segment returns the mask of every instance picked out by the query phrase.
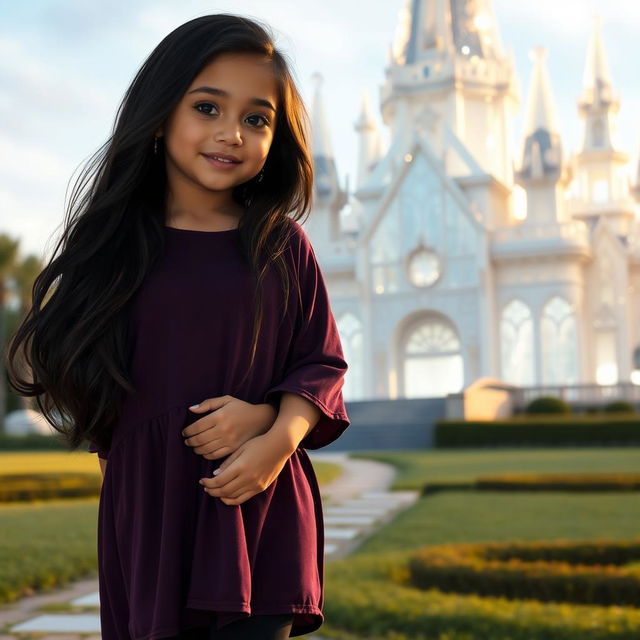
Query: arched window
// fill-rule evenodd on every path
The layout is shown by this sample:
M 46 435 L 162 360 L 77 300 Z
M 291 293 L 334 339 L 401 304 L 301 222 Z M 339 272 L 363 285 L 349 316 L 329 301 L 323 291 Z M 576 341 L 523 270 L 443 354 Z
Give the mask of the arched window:
M 578 382 L 578 352 L 576 315 L 571 305 L 564 299 L 559 296 L 554 296 L 544 305 L 541 322 L 542 358 L 542 384 L 573 384 Z
M 464 371 L 461 344 L 456 331 L 445 318 L 433 318 L 425 321 L 412 331 L 406 341 L 403 357 L 404 361 L 404 397 L 437 397 L 461 391 L 464 384 Z
M 535 369 L 533 343 L 533 324 L 531 311 L 527 305 L 516 298 L 510 302 L 504 307 L 500 323 L 501 359 L 501 367 L 502 377 L 505 381 L 515 385 L 528 386 L 535 384 Z
M 345 359 L 348 365 L 344 378 L 343 395 L 346 400 L 351 400 L 362 399 L 364 392 L 363 369 L 363 338 L 362 323 L 355 315 L 350 312 L 345 312 L 336 322 L 343 349 Z

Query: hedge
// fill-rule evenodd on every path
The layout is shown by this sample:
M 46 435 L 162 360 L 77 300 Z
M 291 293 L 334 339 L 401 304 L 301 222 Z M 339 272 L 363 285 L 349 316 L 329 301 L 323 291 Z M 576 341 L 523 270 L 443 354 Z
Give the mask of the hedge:
M 352 556 L 327 563 L 325 609 L 327 632 L 331 631 L 330 637 L 352 640 L 365 637 L 374 640 L 637 640 L 640 636 L 640 609 L 632 607 L 618 607 L 540 602 L 536 600 L 510 600 L 506 598 L 444 593 L 436 589 L 422 590 L 408 584 L 407 552 L 395 552 Z
M 556 416 L 518 417 L 505 420 L 486 421 L 456 420 L 440 420 L 436 422 L 434 433 L 434 447 L 509 446 L 600 445 L 640 445 L 640 419 L 639 415 L 625 416 Z
M 628 541 L 608 540 L 582 542 L 564 541 L 521 543 L 475 543 L 438 545 L 426 547 L 411 555 L 409 562 L 410 583 L 420 589 L 436 588 L 444 592 L 450 592 L 505 597 L 509 599 L 534 599 L 544 602 L 569 602 L 579 604 L 595 604 L 605 606 L 640 605 L 640 571 L 627 569 L 621 565 L 640 560 L 640 538 Z
M 473 480 L 465 482 L 429 482 L 422 487 L 422 495 L 428 495 L 442 491 L 481 490 L 528 491 L 640 491 L 640 473 L 611 473 L 603 472 L 601 473 L 508 473 L 485 476 L 480 476 Z
M 21 502 L 84 497 L 96 497 L 100 496 L 102 480 L 100 473 L 64 472 L 47 472 L 39 473 L 29 472 L 31 473 L 7 474 L 1 474 L 0 493 L 0 502 Z

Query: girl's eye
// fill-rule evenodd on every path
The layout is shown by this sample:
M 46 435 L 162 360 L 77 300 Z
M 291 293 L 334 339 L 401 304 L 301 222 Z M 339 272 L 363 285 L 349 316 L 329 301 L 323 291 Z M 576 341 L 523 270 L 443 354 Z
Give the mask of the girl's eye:
M 200 112 L 206 115 L 214 115 L 209 112 L 203 111 L 199 111 L 199 107 L 212 107 L 218 110 L 215 104 L 208 102 L 203 102 L 203 103 L 196 104 L 194 108 Z M 247 117 L 250 118 L 260 118 L 263 122 L 263 124 L 256 127 L 257 128 L 261 128 L 269 124 L 269 120 L 265 117 L 261 115 L 255 114 Z

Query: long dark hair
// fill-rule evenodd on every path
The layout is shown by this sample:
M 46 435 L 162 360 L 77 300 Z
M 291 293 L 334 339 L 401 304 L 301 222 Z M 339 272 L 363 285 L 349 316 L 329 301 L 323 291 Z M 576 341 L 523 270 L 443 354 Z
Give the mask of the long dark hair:
M 129 319 L 132 298 L 163 249 L 167 182 L 165 166 L 153 152 L 154 132 L 165 122 L 199 72 L 219 54 L 230 52 L 258 53 L 271 61 L 277 81 L 279 110 L 277 124 L 260 183 L 255 177 L 233 189 L 233 199 L 245 208 L 238 227 L 242 250 L 253 274 L 255 311 L 251 359 L 253 365 L 263 316 L 261 283 L 270 263 L 279 270 L 286 301 L 289 295 L 289 275 L 283 255 L 291 227 L 288 218 L 298 221 L 309 212 L 313 186 L 313 168 L 308 138 L 308 116 L 283 54 L 276 49 L 267 27 L 235 14 L 214 14 L 192 19 L 168 34 L 146 59 L 123 97 L 110 138 L 89 160 L 76 182 L 65 214 L 64 229 L 51 258 L 33 284 L 31 309 L 10 339 L 6 360 L 10 385 L 22 396 L 34 396 L 47 421 L 63 435 L 70 449 L 76 450 L 86 438 L 107 449 L 110 445 L 113 425 L 125 394 L 134 391 L 129 374 L 132 340 Z

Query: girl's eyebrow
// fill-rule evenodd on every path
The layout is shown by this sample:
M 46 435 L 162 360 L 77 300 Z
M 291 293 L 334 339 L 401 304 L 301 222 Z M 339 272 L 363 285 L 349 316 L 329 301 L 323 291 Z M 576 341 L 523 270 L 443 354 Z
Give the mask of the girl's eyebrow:
M 230 94 L 226 91 L 218 88 L 206 86 L 202 86 L 188 92 L 188 94 L 199 92 L 205 93 L 213 95 L 218 95 L 226 98 L 230 98 Z M 258 106 L 262 106 L 270 109 L 276 113 L 275 107 L 268 100 L 259 98 L 251 98 L 250 103 Z

